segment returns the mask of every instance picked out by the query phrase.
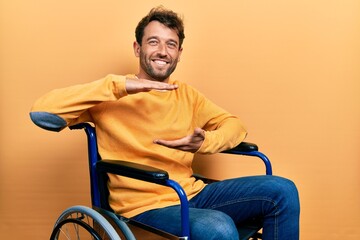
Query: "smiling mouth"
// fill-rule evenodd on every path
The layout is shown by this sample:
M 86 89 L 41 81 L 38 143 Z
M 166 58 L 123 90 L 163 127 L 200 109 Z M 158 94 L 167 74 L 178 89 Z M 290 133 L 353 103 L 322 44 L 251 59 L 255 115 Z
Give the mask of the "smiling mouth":
M 152 60 L 153 62 L 159 66 L 166 66 L 164 65 L 168 64 L 168 62 L 163 60 L 155 59 L 157 60 Z

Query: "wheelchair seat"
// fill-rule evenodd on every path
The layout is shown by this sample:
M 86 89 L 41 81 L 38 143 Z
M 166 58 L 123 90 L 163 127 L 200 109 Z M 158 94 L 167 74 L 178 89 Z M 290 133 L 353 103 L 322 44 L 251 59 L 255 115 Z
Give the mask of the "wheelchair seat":
M 71 207 L 63 212 L 56 222 L 50 239 L 61 239 L 61 235 L 70 231 L 64 227 L 70 224 L 76 236 L 81 230 L 90 233 L 93 239 L 127 239 L 131 240 L 140 239 L 159 239 L 190 240 L 189 210 L 187 197 L 184 191 L 178 183 L 170 179 L 168 173 L 163 170 L 122 160 L 113 160 L 101 159 L 98 152 L 95 128 L 88 123 L 82 123 L 70 127 L 70 129 L 84 129 L 87 135 L 88 149 L 88 155 L 90 178 L 91 198 L 92 208 L 81 206 Z M 172 188 L 179 196 L 181 208 L 181 236 L 175 236 L 171 234 L 136 221 L 130 218 L 125 218 L 114 213 L 110 207 L 108 201 L 108 188 L 107 190 L 108 173 L 115 174 L 144 181 L 162 185 Z M 222 153 L 253 156 L 261 159 L 265 165 L 266 175 L 272 175 L 272 169 L 270 161 L 263 153 L 259 152 L 257 145 L 250 143 L 243 142 L 236 147 Z M 237 228 L 241 240 L 254 239 L 261 239 L 260 226 L 241 226 Z M 73 239 L 69 235 L 62 238 L 65 239 Z M 78 235 L 75 239 L 80 239 Z

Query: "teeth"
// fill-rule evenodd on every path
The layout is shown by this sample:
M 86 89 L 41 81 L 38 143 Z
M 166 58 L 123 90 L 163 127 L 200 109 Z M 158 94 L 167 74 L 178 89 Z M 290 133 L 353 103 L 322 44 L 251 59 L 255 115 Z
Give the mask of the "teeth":
M 159 60 L 155 60 L 154 62 L 159 65 L 165 65 L 168 64 L 164 61 Z

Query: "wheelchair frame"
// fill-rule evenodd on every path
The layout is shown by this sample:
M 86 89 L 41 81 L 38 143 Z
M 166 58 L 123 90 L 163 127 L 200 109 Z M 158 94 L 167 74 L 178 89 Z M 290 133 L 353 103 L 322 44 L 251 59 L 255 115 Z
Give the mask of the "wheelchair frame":
M 181 228 L 182 236 L 175 238 L 183 240 L 190 240 L 189 210 L 188 201 L 186 194 L 180 185 L 176 182 L 170 179 L 168 173 L 160 169 L 129 162 L 116 160 L 102 160 L 98 152 L 95 128 L 88 123 L 81 123 L 70 127 L 70 129 L 84 129 L 87 135 L 89 168 L 90 175 L 91 199 L 93 209 L 102 215 L 115 226 L 119 227 L 126 239 L 136 239 L 125 223 L 130 223 L 136 226 L 137 225 L 151 231 L 164 236 L 169 237 L 173 236 L 159 230 L 155 230 L 129 219 L 116 215 L 112 212 L 107 200 L 108 192 L 106 187 L 107 177 L 107 173 L 110 173 L 145 181 L 170 187 L 176 192 L 180 199 L 181 211 Z M 223 153 L 240 155 L 253 156 L 260 158 L 265 165 L 266 175 L 272 175 L 272 168 L 271 163 L 267 156 L 260 152 L 257 145 L 252 143 L 242 142 L 237 147 L 221 152 Z M 259 237 L 258 230 L 260 229 L 247 228 L 238 231 L 243 233 L 247 239 L 253 236 L 255 240 Z M 52 234 L 51 239 L 56 239 L 55 231 L 62 223 L 60 217 L 56 223 Z

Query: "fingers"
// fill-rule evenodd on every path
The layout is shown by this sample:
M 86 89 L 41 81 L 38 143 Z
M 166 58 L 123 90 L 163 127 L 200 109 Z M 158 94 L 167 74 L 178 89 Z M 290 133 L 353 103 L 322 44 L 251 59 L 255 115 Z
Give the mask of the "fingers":
M 180 139 L 172 140 L 164 140 L 158 139 L 154 140 L 154 143 L 170 148 L 191 152 L 196 152 L 201 146 L 205 138 L 205 132 L 204 130 L 200 128 L 196 128 L 193 134 Z
M 186 145 L 186 141 L 187 142 L 185 138 L 181 138 L 183 139 L 171 140 L 164 140 L 158 139 L 154 140 L 154 143 L 167 147 L 172 148 L 180 148 Z
M 130 94 L 142 92 L 147 92 L 152 90 L 167 91 L 171 91 L 176 89 L 179 87 L 176 85 L 163 82 L 154 81 L 143 79 L 133 79 L 127 78 L 125 83 L 126 91 Z
M 154 140 L 154 143 L 161 145 L 165 147 L 166 147 L 183 151 L 194 152 L 196 152 L 198 149 L 199 148 L 194 145 L 196 144 L 188 144 L 184 137 L 183 139 L 173 140 Z

